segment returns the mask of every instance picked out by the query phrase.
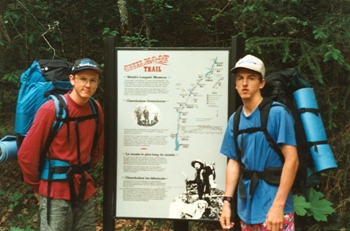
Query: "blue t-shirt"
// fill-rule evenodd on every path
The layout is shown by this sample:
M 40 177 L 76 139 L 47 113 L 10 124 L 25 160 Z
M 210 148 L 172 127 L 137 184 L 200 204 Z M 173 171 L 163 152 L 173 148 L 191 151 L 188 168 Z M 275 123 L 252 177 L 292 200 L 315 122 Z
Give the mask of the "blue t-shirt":
M 243 180 L 244 188 L 247 196 L 243 199 L 240 197 L 238 189 L 238 207 L 237 209 L 239 217 L 247 224 L 257 224 L 262 223 L 266 220 L 266 216 L 272 204 L 279 186 L 274 186 L 269 184 L 264 181 L 259 179 L 252 197 L 249 197 L 249 190 L 250 180 Z M 244 155 L 241 160 L 247 169 L 255 171 L 262 171 L 269 167 L 282 167 L 282 162 L 279 156 L 269 145 L 262 131 L 249 134 L 244 134 Z M 294 120 L 290 113 L 282 106 L 272 106 L 268 117 L 267 128 L 268 132 L 278 145 L 284 144 L 296 146 L 296 142 L 294 130 Z M 227 128 L 223 140 L 220 152 L 233 160 L 237 160 L 237 155 L 233 135 L 233 119 L 235 112 L 229 119 Z M 258 107 L 250 116 L 245 116 L 242 109 L 240 120 L 239 131 L 251 127 L 261 127 L 260 116 L 260 111 Z M 291 191 L 288 196 L 284 210 L 285 214 L 294 211 Z M 238 141 L 239 149 L 242 150 L 241 143 L 242 135 L 238 135 Z

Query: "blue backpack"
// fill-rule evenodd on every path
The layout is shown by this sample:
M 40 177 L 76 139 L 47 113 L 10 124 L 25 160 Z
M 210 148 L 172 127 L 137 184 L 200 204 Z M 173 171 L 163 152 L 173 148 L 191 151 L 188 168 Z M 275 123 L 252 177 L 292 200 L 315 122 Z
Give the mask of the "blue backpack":
M 17 135 L 17 145 L 20 146 L 22 142 L 33 122 L 36 113 L 40 106 L 48 100 L 50 94 L 54 94 L 65 93 L 72 89 L 69 79 L 69 76 L 71 72 L 71 66 L 68 62 L 61 60 L 39 60 L 33 62 L 31 66 L 21 75 L 20 80 L 21 84 L 17 101 L 15 119 L 15 132 Z
M 18 148 L 19 148 L 28 131 L 32 125 L 37 110 L 47 101 L 51 99 L 53 100 L 56 106 L 56 119 L 49 134 L 45 147 L 41 155 L 41 161 L 39 169 L 41 172 L 47 163 L 45 156 L 53 139 L 60 129 L 63 124 L 72 120 L 76 120 L 80 121 L 88 119 L 95 119 L 98 125 L 98 110 L 95 102 L 91 97 L 90 104 L 93 114 L 88 116 L 76 118 L 70 118 L 67 109 L 67 103 L 62 94 L 66 93 L 72 89 L 72 86 L 69 80 L 69 76 L 71 73 L 71 66 L 67 61 L 61 60 L 39 60 L 33 62 L 31 66 L 21 75 L 21 84 L 17 101 L 16 109 L 15 130 Z M 95 131 L 94 146 L 97 141 L 97 131 Z

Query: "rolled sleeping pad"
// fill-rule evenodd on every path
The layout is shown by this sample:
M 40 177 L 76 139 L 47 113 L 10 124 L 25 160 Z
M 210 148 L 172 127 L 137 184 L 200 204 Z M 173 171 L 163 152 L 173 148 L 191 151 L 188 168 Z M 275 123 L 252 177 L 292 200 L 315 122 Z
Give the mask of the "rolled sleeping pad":
M 0 141 L 0 163 L 5 162 L 13 161 L 17 160 L 17 154 L 18 148 L 17 150 L 16 136 L 11 136 L 10 135 L 3 137 Z
M 293 97 L 295 102 L 296 107 L 299 109 L 300 115 L 301 120 L 304 128 L 307 141 L 311 144 L 310 149 L 315 166 L 316 172 L 322 171 L 328 169 L 337 168 L 333 153 L 328 143 L 326 134 L 321 115 L 320 115 L 316 98 L 313 88 L 301 88 L 293 93 Z
M 334 158 L 333 153 L 328 143 L 324 143 L 326 144 L 316 144 L 310 147 L 311 154 L 313 158 L 315 164 L 315 168 L 316 172 L 318 172 L 329 169 L 336 168 L 338 167 L 336 163 Z

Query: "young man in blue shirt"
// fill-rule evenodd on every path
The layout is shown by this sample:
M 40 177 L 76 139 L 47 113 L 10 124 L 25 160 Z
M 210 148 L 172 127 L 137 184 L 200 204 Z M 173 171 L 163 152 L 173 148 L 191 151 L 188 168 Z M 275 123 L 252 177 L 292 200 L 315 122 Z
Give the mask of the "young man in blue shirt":
M 226 169 L 226 183 L 225 194 L 223 198 L 223 207 L 220 222 L 223 229 L 228 230 L 232 228 L 235 224 L 231 220 L 232 213 L 231 208 L 232 198 L 237 186 L 242 188 L 245 195 L 238 189 L 237 211 L 241 221 L 240 223 L 242 231 L 251 230 L 267 230 L 271 231 L 288 230 L 294 230 L 294 211 L 291 190 L 294 181 L 298 166 L 298 160 L 294 130 L 294 121 L 290 113 L 282 106 L 271 107 L 268 117 L 267 128 L 268 132 L 281 149 L 284 158 L 284 162 L 268 143 L 262 131 L 251 133 L 245 133 L 238 135 L 236 144 L 234 141 L 233 132 L 234 125 L 233 118 L 235 113 L 230 117 L 220 152 L 229 158 Z M 236 85 L 236 89 L 242 100 L 243 108 L 240 117 L 239 130 L 261 126 L 259 105 L 263 100 L 260 90 L 264 87 L 265 81 L 265 70 L 264 63 L 256 57 L 251 55 L 248 55 L 238 61 L 235 66 L 231 71 L 235 75 Z M 263 179 L 259 178 L 255 187 L 251 187 L 252 180 L 248 178 L 239 179 L 243 173 L 241 169 L 242 165 L 251 172 L 264 172 L 268 167 L 282 168 L 279 185 L 273 185 L 268 183 Z M 242 150 L 243 155 L 238 157 L 237 150 Z

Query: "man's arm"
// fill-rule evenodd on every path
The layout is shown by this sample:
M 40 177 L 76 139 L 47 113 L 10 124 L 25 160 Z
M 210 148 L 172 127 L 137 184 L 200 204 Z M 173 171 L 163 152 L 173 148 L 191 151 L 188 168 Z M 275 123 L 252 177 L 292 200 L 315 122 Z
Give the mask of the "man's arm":
M 236 161 L 232 159 L 229 159 L 229 160 L 226 167 L 226 181 L 225 192 L 225 196 L 229 197 L 233 197 L 235 190 L 236 187 L 238 182 L 240 170 L 240 164 Z M 224 230 L 228 230 L 232 228 L 234 224 L 231 220 L 232 213 L 231 209 L 231 205 L 229 201 L 224 201 L 223 203 L 223 207 L 220 219 L 220 223 L 222 227 Z M 233 202 L 231 201 L 231 203 L 235 203 Z
M 102 157 L 104 150 L 104 144 L 105 140 L 104 133 L 104 114 L 100 105 L 99 102 L 96 102 L 96 103 L 98 107 L 98 118 L 99 122 L 98 129 L 99 127 L 98 134 L 98 138 L 97 143 L 94 150 L 93 151 L 91 157 L 91 168 L 95 168 L 94 167 L 99 161 Z
M 17 154 L 18 160 L 23 176 L 24 181 L 32 188 L 34 193 L 38 193 L 39 189 L 40 175 L 39 168 L 41 153 L 45 145 L 47 138 L 52 126 L 53 122 L 55 118 L 55 107 L 52 103 L 51 107 L 48 100 L 37 112 L 35 118 L 32 125 L 22 143 L 19 149 Z
M 272 205 L 267 215 L 266 220 L 267 230 L 271 230 L 274 231 L 282 229 L 283 221 L 284 209 L 287 198 L 293 184 L 298 167 L 299 163 L 298 159 L 297 150 L 295 146 L 287 145 L 282 145 L 282 152 L 284 156 L 285 161 L 282 170 L 281 178 L 279 187 L 276 195 Z

